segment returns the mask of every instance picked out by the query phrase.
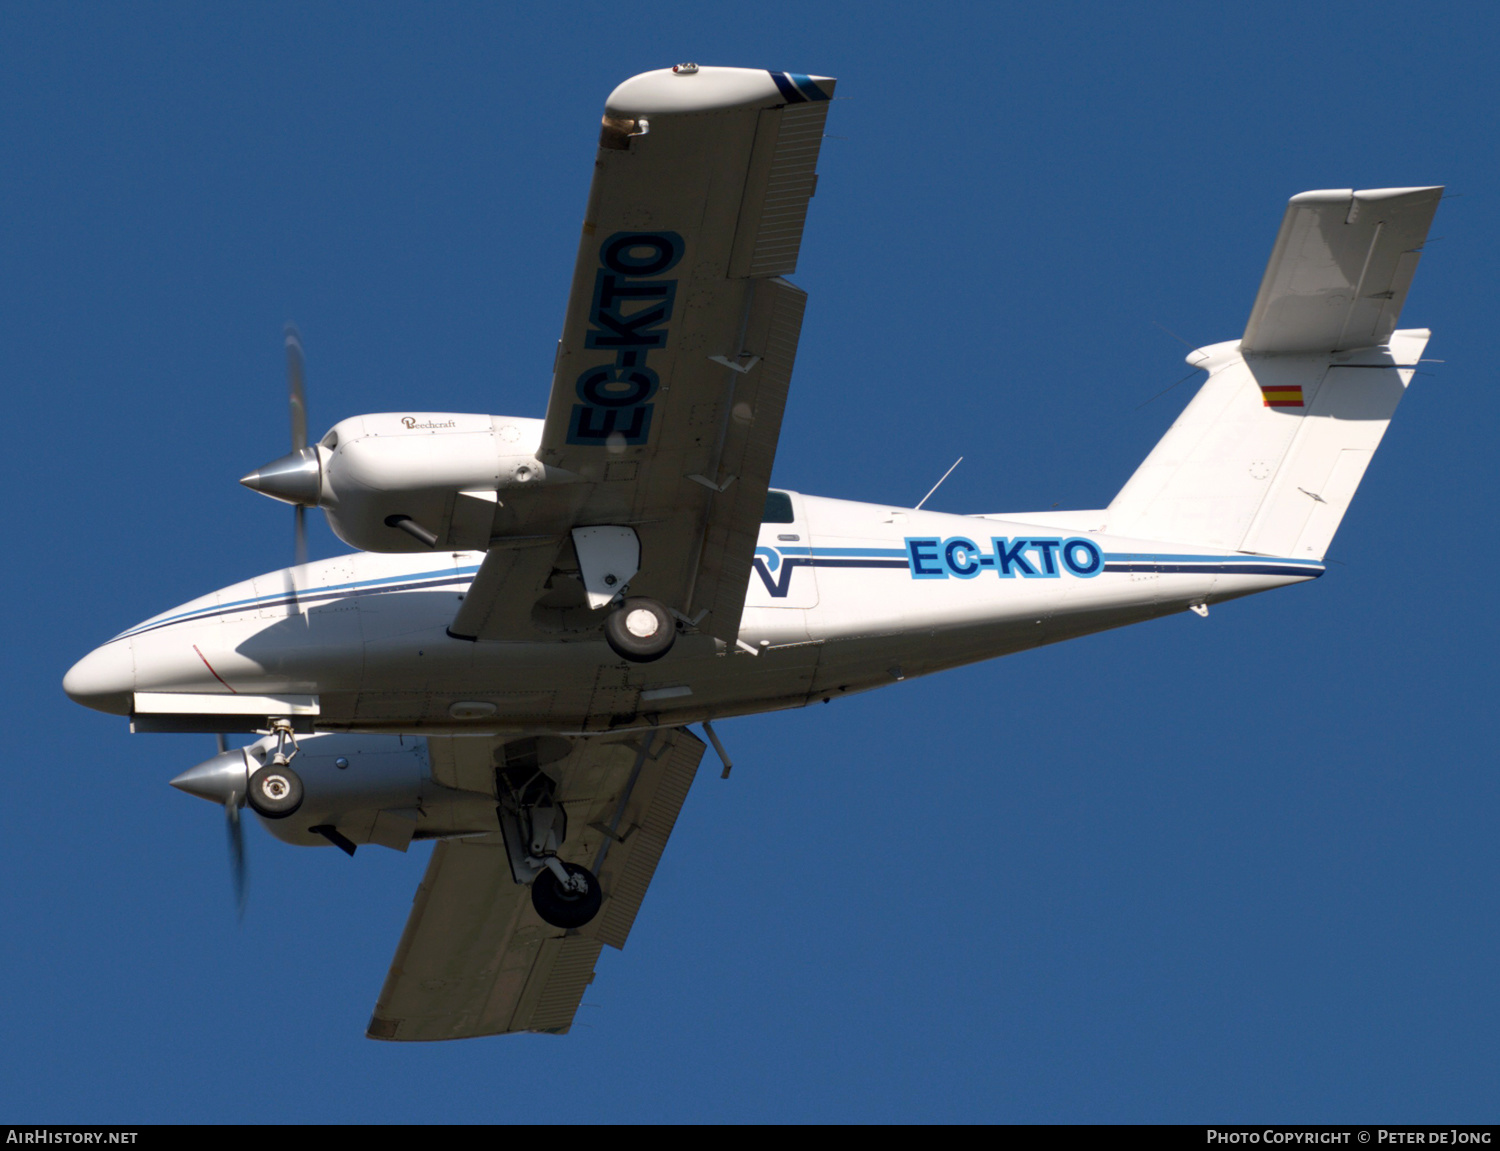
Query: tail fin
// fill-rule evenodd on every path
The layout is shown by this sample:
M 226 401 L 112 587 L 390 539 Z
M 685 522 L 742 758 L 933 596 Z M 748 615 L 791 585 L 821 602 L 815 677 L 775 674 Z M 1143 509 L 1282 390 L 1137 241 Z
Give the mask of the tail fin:
M 1203 387 L 1110 505 L 1105 526 L 1109 534 L 1297 558 L 1323 558 L 1431 334 L 1425 330 L 1394 330 L 1442 188 L 1304 192 L 1290 203 L 1243 339 L 1193 351 L 1187 361 L 1210 372 Z

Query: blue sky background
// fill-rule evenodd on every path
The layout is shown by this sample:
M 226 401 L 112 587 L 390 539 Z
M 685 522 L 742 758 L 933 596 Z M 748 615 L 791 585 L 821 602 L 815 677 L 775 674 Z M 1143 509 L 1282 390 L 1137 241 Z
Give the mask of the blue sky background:
M 834 1120 L 1483 1122 L 1496 1120 L 1500 1064 L 1500 796 L 1495 757 L 1495 355 L 1497 15 L 1483 4 L 1073 4 L 67 5 L 0 8 L 0 386 L 4 390 L 6 802 L 0 806 L 0 1120 L 21 1122 Z M 127 735 L 125 722 L 72 706 L 58 684 L 70 663 L 124 627 L 192 596 L 289 562 L 290 512 L 235 483 L 286 445 L 281 325 L 294 318 L 307 346 L 313 434 L 350 413 L 412 408 L 542 415 L 605 94 L 629 74 L 687 59 L 828 74 L 840 78 L 797 280 L 811 295 L 774 481 L 809 493 L 911 504 L 963 453 L 932 506 L 967 513 L 1105 504 L 1191 396 L 1182 341 L 1197 346 L 1241 333 L 1287 197 L 1306 188 L 1449 185 L 1402 323 L 1434 328 L 1429 371 L 1417 377 L 1316 583 L 807 709 L 723 724 L 735 775 L 700 774 L 625 953 L 606 952 L 573 1034 L 404 1046 L 361 1038 L 427 854 L 293 850 L 251 827 L 251 906 L 236 924 L 220 814 L 165 782 L 212 752 L 210 737 Z M 317 519 L 314 556 L 341 548 Z

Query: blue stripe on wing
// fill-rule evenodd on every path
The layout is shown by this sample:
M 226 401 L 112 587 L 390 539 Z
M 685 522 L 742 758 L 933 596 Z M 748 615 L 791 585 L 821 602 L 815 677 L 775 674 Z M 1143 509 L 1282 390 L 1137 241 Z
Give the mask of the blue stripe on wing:
M 800 91 L 793 78 L 786 73 L 770 71 L 769 74 L 788 103 L 795 104 L 809 101 L 809 97 Z

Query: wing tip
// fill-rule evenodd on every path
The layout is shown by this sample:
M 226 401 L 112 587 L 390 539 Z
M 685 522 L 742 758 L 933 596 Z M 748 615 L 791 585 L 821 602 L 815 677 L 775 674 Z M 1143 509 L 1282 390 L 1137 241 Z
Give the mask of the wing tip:
M 372 1016 L 366 1030 L 366 1038 L 375 1040 L 392 1041 L 397 1039 L 401 1020 L 383 1018 L 377 1014 Z
M 836 82 L 833 78 L 757 69 L 686 64 L 645 72 L 629 78 L 615 88 L 606 100 L 606 113 L 612 116 L 639 117 L 660 114 L 701 113 L 749 107 L 771 107 L 788 102 L 814 102 L 830 99 Z
M 1355 195 L 1354 189 L 1350 188 L 1342 189 L 1326 189 L 1305 191 L 1292 196 L 1289 201 L 1290 204 L 1325 204 L 1346 203 Z
M 1289 203 L 1295 205 L 1338 204 L 1357 200 L 1368 203 L 1403 198 L 1421 199 L 1426 198 L 1440 198 L 1445 185 L 1394 187 L 1356 190 L 1351 188 L 1310 190 L 1299 193 L 1291 197 Z
M 1414 200 L 1439 199 L 1444 190 L 1444 185 L 1434 185 L 1356 190 L 1353 194 L 1355 199 L 1366 202 L 1406 198 Z

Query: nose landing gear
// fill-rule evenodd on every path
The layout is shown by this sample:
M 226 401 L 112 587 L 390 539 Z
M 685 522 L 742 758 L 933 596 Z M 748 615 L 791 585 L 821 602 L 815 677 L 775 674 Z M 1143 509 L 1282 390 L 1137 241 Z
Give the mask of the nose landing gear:
M 287 720 L 277 720 L 271 728 L 277 737 L 277 749 L 271 759 L 249 777 L 246 800 L 257 813 L 269 819 L 283 819 L 292 815 L 303 805 L 304 789 L 300 777 L 288 765 L 298 751 L 291 725 Z

